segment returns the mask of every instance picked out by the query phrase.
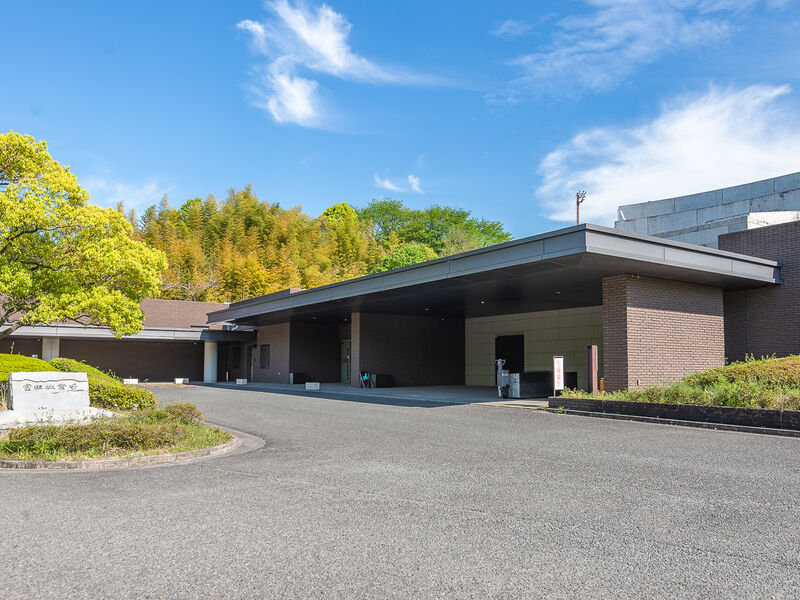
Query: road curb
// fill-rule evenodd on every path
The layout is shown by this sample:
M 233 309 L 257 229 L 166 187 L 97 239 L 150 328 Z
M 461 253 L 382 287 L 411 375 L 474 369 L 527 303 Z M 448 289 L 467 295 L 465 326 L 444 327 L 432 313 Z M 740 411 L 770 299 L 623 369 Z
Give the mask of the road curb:
M 561 410 L 557 408 L 546 408 L 541 410 L 554 414 L 561 414 L 617 420 L 632 421 L 647 423 L 688 427 L 745 433 L 800 438 L 800 431 L 795 430 L 748 426 L 696 421 L 690 421 L 613 413 L 595 412 L 572 410 Z
M 11 470 L 36 471 L 79 471 L 113 469 L 132 467 L 161 466 L 182 462 L 194 459 L 228 454 L 240 449 L 247 452 L 257 449 L 264 445 L 264 440 L 255 436 L 225 427 L 208 423 L 233 435 L 233 439 L 220 445 L 177 453 L 131 457 L 87 460 L 81 461 L 23 461 L 0 459 L 0 469 Z

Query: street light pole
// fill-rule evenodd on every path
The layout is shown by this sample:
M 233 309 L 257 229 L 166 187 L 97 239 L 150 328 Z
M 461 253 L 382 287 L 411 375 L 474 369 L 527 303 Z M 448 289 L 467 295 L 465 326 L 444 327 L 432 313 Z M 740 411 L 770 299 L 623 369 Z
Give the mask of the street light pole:
M 580 205 L 585 201 L 586 195 L 586 191 L 581 190 L 576 193 L 576 216 L 577 224 L 580 224 Z

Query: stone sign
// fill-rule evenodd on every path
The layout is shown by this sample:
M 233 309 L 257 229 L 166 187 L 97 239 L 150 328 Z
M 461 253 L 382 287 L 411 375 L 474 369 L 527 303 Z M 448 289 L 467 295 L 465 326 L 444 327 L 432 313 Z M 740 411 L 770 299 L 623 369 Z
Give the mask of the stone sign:
M 84 410 L 89 408 L 88 379 L 85 373 L 39 372 L 14 372 L 9 374 L 9 386 L 8 409 L 16 411 L 70 410 Z

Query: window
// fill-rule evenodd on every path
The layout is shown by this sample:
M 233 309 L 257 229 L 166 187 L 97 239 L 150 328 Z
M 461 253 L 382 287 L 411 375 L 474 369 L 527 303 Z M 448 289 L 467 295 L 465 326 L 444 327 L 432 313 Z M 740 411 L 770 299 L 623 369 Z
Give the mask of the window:
M 241 346 L 234 346 L 232 349 L 232 369 L 236 369 L 240 368 L 241 364 Z
M 270 369 L 270 344 L 260 345 L 260 369 Z

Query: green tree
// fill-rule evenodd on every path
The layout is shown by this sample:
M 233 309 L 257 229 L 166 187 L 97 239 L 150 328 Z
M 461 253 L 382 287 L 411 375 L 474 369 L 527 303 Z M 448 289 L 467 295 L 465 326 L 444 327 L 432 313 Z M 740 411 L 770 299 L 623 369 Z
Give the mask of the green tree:
M 430 248 L 417 242 L 409 242 L 407 243 L 399 243 L 393 247 L 389 255 L 384 258 L 380 265 L 380 271 L 383 271 L 415 264 L 436 258 L 436 253 Z
M 374 199 L 365 207 L 358 210 L 359 217 L 362 221 L 373 223 L 375 237 L 382 242 L 386 242 L 392 232 L 398 232 L 403 229 L 406 225 L 413 217 L 412 211 L 406 209 L 401 201 L 389 198 L 385 198 L 380 200 Z
M 132 226 L 122 213 L 114 209 L 102 209 L 88 203 L 88 193 L 80 187 L 74 174 L 50 157 L 45 142 L 10 131 L 0 135 L 0 323 L 7 323 L 13 315 L 16 322 L 0 333 L 0 338 L 8 336 L 20 326 L 74 320 L 87 324 L 105 324 L 118 336 L 139 332 L 144 316 L 138 306 L 143 298 L 158 293 L 161 276 L 166 267 L 165 254 L 131 238 Z

